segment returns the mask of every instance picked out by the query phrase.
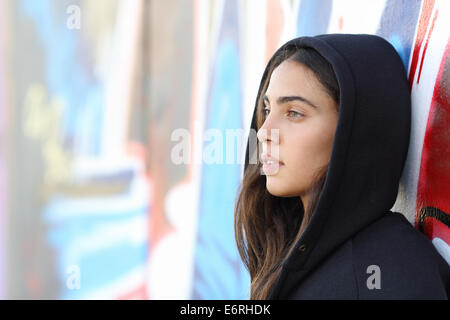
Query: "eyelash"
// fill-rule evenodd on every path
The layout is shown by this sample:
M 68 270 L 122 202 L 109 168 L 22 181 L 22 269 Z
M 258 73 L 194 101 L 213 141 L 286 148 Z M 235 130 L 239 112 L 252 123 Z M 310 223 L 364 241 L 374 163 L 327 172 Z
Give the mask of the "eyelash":
M 290 110 L 286 113 L 290 114 L 289 113 L 298 115 L 299 116 L 295 116 L 292 118 L 297 118 L 304 117 L 304 115 L 296 111 Z M 264 108 L 263 110 L 262 108 L 262 113 L 264 117 L 267 117 L 268 114 L 265 112 L 268 111 L 270 112 L 270 109 Z

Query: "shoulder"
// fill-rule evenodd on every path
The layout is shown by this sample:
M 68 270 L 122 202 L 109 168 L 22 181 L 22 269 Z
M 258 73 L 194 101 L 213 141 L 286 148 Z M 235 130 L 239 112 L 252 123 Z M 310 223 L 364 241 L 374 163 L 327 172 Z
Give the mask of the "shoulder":
M 390 212 L 361 231 L 353 239 L 353 244 L 356 248 L 361 247 L 369 257 L 374 255 L 369 252 L 375 253 L 379 257 L 388 257 L 393 261 L 406 261 L 411 260 L 412 264 L 416 259 L 420 259 L 420 264 L 428 262 L 432 263 L 437 259 L 439 255 L 430 240 L 422 233 L 415 229 L 411 223 L 400 213 Z
M 427 237 L 415 229 L 407 219 L 401 213 L 389 213 L 384 216 L 357 234 L 352 240 L 352 255 L 355 273 L 361 298 L 402 299 L 431 299 L 446 298 L 450 279 L 450 267 L 439 254 Z M 370 281 L 374 280 L 377 276 L 381 279 L 379 288 L 370 285 Z

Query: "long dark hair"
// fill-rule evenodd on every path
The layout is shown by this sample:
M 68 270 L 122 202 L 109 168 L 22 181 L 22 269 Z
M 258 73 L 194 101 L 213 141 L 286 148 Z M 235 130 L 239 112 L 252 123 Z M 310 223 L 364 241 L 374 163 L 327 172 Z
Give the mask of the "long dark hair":
M 234 211 L 236 241 L 240 256 L 250 273 L 251 280 L 250 299 L 267 299 L 278 275 L 284 260 L 288 257 L 310 220 L 324 183 L 328 169 L 328 164 L 316 173 L 315 183 L 308 191 L 308 207 L 304 208 L 300 197 L 279 197 L 271 195 L 266 188 L 266 176 L 260 174 L 261 162 L 256 164 L 249 164 L 244 174 L 243 180 L 240 184 Z M 310 69 L 322 85 L 324 89 L 334 100 L 339 107 L 339 86 L 332 67 L 315 49 L 307 47 L 298 47 L 294 45 L 290 45 L 277 52 L 271 60 L 265 82 L 261 84 L 262 88 L 256 100 L 257 131 L 264 123 L 262 97 L 267 89 L 271 75 L 274 69 L 287 59 L 301 63 Z

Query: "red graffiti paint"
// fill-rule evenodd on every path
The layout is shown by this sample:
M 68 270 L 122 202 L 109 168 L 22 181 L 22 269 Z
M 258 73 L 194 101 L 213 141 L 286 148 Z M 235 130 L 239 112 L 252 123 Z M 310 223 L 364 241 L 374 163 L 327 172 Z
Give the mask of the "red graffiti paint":
M 422 55 L 417 81 L 417 85 L 419 83 L 423 65 L 424 60 L 428 46 L 429 40 L 434 28 L 435 23 L 438 15 L 438 10 L 436 10 L 432 23 L 430 30 L 428 34 L 427 38 Z
M 434 218 L 430 217 L 429 217 L 424 220 L 423 226 L 424 234 L 430 239 L 436 238 L 436 237 L 441 239 L 447 243 L 448 245 L 450 242 L 450 235 L 449 228 L 445 224 Z
M 265 60 L 267 64 L 270 58 L 279 46 L 280 45 L 280 41 L 285 24 L 285 16 L 283 11 L 282 4 L 279 0 L 269 0 L 267 3 L 267 13 L 266 36 L 266 55 Z
M 409 77 L 410 89 L 413 83 L 416 71 L 419 58 L 420 51 L 429 23 L 434 6 L 436 0 L 424 0 L 421 15 L 419 19 L 416 40 L 411 62 L 410 69 Z
M 338 20 L 338 25 L 339 31 L 342 31 L 344 27 L 344 20 L 343 16 L 340 16 Z
M 433 93 L 425 134 L 419 174 L 417 194 L 417 212 L 420 212 L 422 208 L 427 207 L 437 208 L 445 214 L 445 217 L 450 214 L 450 163 L 447 159 L 450 159 L 450 87 L 448 84 L 450 77 L 450 42 L 449 40 L 442 58 Z M 428 228 L 428 235 L 431 239 L 437 236 L 437 232 L 446 234 L 443 239 L 449 243 L 450 232 L 449 228 L 441 232 L 439 228 Z M 416 228 L 418 225 L 418 221 L 419 217 L 416 213 Z
M 149 298 L 147 294 L 147 289 L 146 284 L 142 284 L 129 292 L 125 294 L 119 295 L 117 298 L 117 300 L 148 300 Z

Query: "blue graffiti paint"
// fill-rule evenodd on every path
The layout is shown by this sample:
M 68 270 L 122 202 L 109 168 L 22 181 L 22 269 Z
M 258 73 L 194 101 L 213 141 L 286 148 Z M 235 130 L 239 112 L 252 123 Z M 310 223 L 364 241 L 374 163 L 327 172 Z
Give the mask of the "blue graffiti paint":
M 33 0 L 22 0 L 19 4 L 19 11 L 22 17 L 29 17 L 33 22 L 44 52 L 46 71 L 45 78 L 49 96 L 62 98 L 65 104 L 63 124 L 63 132 L 66 142 L 66 147 L 77 153 L 97 155 L 100 149 L 102 121 L 97 121 L 103 118 L 103 100 L 104 92 L 102 84 L 93 77 L 90 71 L 93 67 L 86 62 L 86 50 L 79 31 L 70 30 L 66 26 L 67 17 L 66 11 L 67 5 L 77 4 L 77 1 L 71 1 L 59 2 L 57 6 L 50 0 L 37 1 Z M 81 144 L 78 140 L 85 141 Z M 87 132 L 85 126 L 89 126 Z
M 327 33 L 330 18 L 331 14 L 332 4 L 332 0 L 302 0 L 299 8 L 297 20 L 297 29 L 296 36 L 312 36 Z
M 378 29 L 376 34 L 386 39 L 392 44 L 399 54 L 401 58 L 406 70 L 408 70 L 409 60 L 419 14 L 420 12 L 421 0 L 388 0 L 385 5 Z
M 236 247 L 234 235 L 234 200 L 240 180 L 241 167 L 237 164 L 218 164 L 208 165 L 204 164 L 202 171 L 200 207 L 197 240 L 195 251 L 195 268 L 192 292 L 192 299 L 237 299 L 246 298 L 249 284 L 248 276 L 241 261 Z M 237 15 L 234 11 L 236 3 L 228 1 L 226 5 L 224 16 L 225 25 L 223 27 L 216 59 L 211 91 L 207 121 L 207 128 L 219 129 L 225 138 L 225 130 L 242 128 L 241 109 L 241 92 L 240 69 L 238 46 L 238 31 L 234 28 Z M 225 142 L 222 153 L 225 158 Z
M 137 242 L 133 240 L 133 233 L 122 234 L 120 239 L 111 239 L 111 230 L 120 230 L 126 223 L 138 218 L 145 219 L 149 207 L 143 206 L 128 209 L 122 212 L 101 212 L 101 208 L 92 208 L 92 212 L 78 212 L 78 216 L 67 212 L 67 206 L 72 207 L 75 213 L 76 202 L 72 200 L 66 202 L 61 199 L 46 207 L 43 216 L 49 227 L 47 238 L 48 243 L 57 250 L 58 256 L 57 267 L 61 284 L 60 298 L 67 299 L 81 298 L 95 290 L 100 289 L 115 280 L 120 279 L 123 275 L 146 262 L 149 245 L 146 240 Z M 67 268 L 74 265 L 79 266 L 81 273 L 81 290 L 69 290 L 65 284 L 68 277 Z M 97 239 L 98 243 L 86 243 L 86 239 Z
M 46 239 L 56 254 L 54 263 L 59 274 L 53 276 L 58 279 L 61 290 L 59 298 L 70 299 L 83 297 L 119 279 L 137 267 L 146 265 L 149 245 L 147 239 L 137 241 L 133 240 L 133 230 L 125 230 L 120 241 L 111 236 L 111 230 L 116 230 L 137 218 L 146 222 L 149 198 L 143 197 L 136 202 L 135 190 L 131 188 L 121 194 L 105 196 L 94 199 L 74 195 L 60 196 L 54 194 L 44 208 L 41 214 L 43 222 L 47 228 Z M 67 16 L 66 9 L 71 4 L 80 4 L 79 1 L 60 0 L 56 1 L 44 0 L 20 0 L 18 7 L 21 19 L 27 19 L 32 23 L 37 36 L 36 41 L 43 53 L 44 83 L 49 101 L 55 98 L 63 99 L 65 105 L 62 132 L 65 142 L 64 147 L 78 155 L 98 155 L 101 149 L 100 143 L 104 105 L 104 84 L 90 71 L 94 68 L 90 54 L 95 48 L 95 44 L 88 43 L 80 30 L 71 30 L 66 27 Z M 72 265 L 80 266 L 81 276 L 81 290 L 69 290 L 66 285 L 67 267 Z M 136 181 L 134 175 L 118 181 L 111 176 L 110 182 Z M 99 239 L 101 243 L 85 243 L 81 245 L 86 238 Z M 120 208 L 114 208 L 111 204 L 115 201 L 121 202 Z M 92 201 L 92 206 L 81 205 L 85 201 Z

